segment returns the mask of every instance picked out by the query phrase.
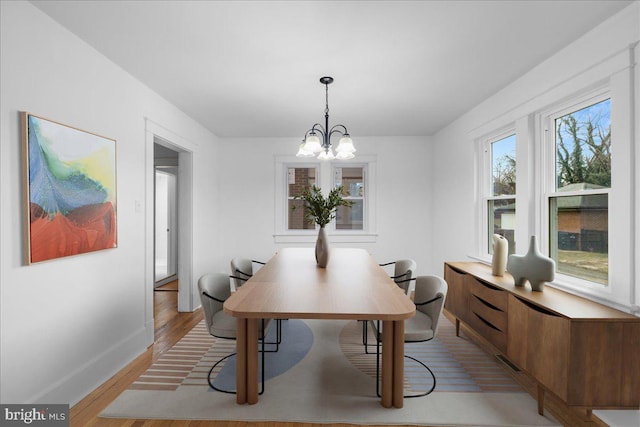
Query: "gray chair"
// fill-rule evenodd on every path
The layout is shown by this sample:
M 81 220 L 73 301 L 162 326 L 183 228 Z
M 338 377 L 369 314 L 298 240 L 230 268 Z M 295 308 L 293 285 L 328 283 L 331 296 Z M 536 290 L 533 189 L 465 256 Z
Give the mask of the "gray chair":
M 262 265 L 265 265 L 265 263 L 260 261 L 253 260 L 248 258 L 236 257 L 231 260 L 231 278 L 233 279 L 233 283 L 236 289 L 240 288 L 253 274 L 253 265 L 254 263 Z
M 385 266 L 394 265 L 394 273 L 391 277 L 394 281 L 400 287 L 408 294 L 410 286 L 410 282 L 416 278 L 414 276 L 416 272 L 417 266 L 415 261 L 411 259 L 402 259 L 397 261 L 381 264 L 380 266 Z
M 237 319 L 227 314 L 223 310 L 224 301 L 231 295 L 229 276 L 219 273 L 210 273 L 202 276 L 198 281 L 198 287 L 205 321 L 207 329 L 212 336 L 219 338 L 236 340 L 237 335 Z M 261 337 L 262 367 L 262 385 L 260 394 L 264 393 L 264 374 L 265 370 L 264 353 L 269 351 L 265 351 L 265 340 L 264 338 L 270 324 L 270 320 L 262 319 L 259 323 L 259 336 Z M 232 353 L 217 361 L 211 368 L 208 374 L 208 384 L 215 390 L 227 393 L 235 394 L 235 391 L 224 390 L 215 386 L 211 380 L 211 374 L 218 364 L 237 353 Z
M 234 257 L 230 263 L 232 272 L 230 277 L 233 281 L 235 290 L 239 289 L 247 280 L 253 276 L 253 264 L 265 265 L 266 263 L 260 261 L 249 259 L 250 258 Z M 277 344 L 281 344 L 282 330 L 282 319 L 277 319 Z
M 396 261 L 380 264 L 378 264 L 382 267 L 394 265 L 394 274 L 390 277 L 408 296 L 411 282 L 415 280 L 414 275 L 418 266 L 415 261 L 411 259 L 402 259 Z M 362 335 L 362 341 L 365 346 L 365 353 L 369 355 L 368 347 L 366 343 L 367 337 L 367 322 L 363 322 Z
M 405 320 L 405 336 L 404 341 L 407 343 L 428 341 L 436 337 L 437 331 L 448 289 L 448 286 L 445 280 L 438 276 L 433 275 L 417 276 L 416 281 L 414 299 L 416 307 L 416 312 L 414 317 Z M 370 321 L 376 341 L 376 392 L 380 396 L 378 383 L 379 373 L 380 344 L 382 336 L 382 329 L 380 321 Z M 429 373 L 433 379 L 433 384 L 430 390 L 419 394 L 404 396 L 405 397 L 416 397 L 425 396 L 431 393 L 435 388 L 436 384 L 436 380 L 435 376 L 429 367 L 424 363 L 411 356 L 405 354 L 405 357 L 413 360 L 424 367 Z M 365 349 L 367 344 L 365 340 Z

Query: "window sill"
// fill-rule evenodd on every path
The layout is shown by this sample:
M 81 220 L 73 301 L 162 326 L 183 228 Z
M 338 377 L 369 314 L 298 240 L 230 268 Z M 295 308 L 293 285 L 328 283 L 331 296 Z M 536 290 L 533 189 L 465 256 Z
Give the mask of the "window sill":
M 329 243 L 375 243 L 377 240 L 377 233 L 353 233 L 336 232 L 328 234 Z M 292 233 L 274 234 L 274 243 L 316 243 L 318 232 L 316 231 L 307 233 Z
M 583 284 L 582 286 L 572 283 L 572 278 L 557 273 L 554 282 L 547 282 L 545 285 L 573 295 L 622 311 L 636 315 L 640 315 L 640 310 L 636 306 L 616 301 L 611 296 L 611 288 L 607 286 L 594 283 L 587 287 Z M 480 256 L 469 255 L 467 256 L 475 261 L 491 266 L 492 265 L 491 258 Z M 530 286 L 527 281 L 526 287 Z

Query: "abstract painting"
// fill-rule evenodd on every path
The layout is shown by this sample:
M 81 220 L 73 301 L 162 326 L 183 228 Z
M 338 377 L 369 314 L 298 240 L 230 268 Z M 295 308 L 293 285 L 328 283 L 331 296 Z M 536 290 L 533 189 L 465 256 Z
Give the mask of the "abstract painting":
M 116 171 L 115 140 L 103 137 L 23 112 L 22 117 L 27 222 L 25 251 L 27 264 L 117 247 L 116 206 Z

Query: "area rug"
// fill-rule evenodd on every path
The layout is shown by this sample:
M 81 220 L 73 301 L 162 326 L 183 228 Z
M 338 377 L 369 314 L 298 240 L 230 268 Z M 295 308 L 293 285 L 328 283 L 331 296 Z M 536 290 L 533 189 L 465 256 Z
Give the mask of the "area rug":
M 451 323 L 444 319 L 438 338 L 415 348 L 407 344 L 407 353 L 416 355 L 431 367 L 438 380 L 436 390 L 427 397 L 405 399 L 403 409 L 384 409 L 375 393 L 375 354 L 364 355 L 360 323 L 356 321 L 314 320 L 291 320 L 283 322 L 283 342 L 279 353 L 267 353 L 265 391 L 256 405 L 236 405 L 234 395 L 213 391 L 207 384 L 206 376 L 211 365 L 218 359 L 235 351 L 234 341 L 216 339 L 208 335 L 205 325 L 199 324 L 102 412 L 101 417 L 294 422 L 448 426 L 558 426 L 558 422 L 549 416 L 538 416 L 536 402 L 516 384 L 497 362 L 464 337 L 455 337 Z M 284 354 L 285 346 L 300 341 L 300 333 L 312 335 L 310 347 L 302 357 Z M 409 393 L 424 386 L 424 373 L 407 365 L 405 387 Z M 274 357 L 283 357 L 289 361 L 270 373 L 269 366 Z M 228 363 L 213 375 L 233 375 L 233 363 Z

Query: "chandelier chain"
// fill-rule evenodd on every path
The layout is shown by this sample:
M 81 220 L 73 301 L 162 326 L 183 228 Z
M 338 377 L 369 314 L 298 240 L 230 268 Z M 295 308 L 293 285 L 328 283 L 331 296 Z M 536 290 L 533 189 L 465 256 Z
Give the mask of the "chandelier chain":
M 326 95 L 326 99 L 325 114 L 327 114 L 329 113 L 328 98 L 328 84 L 325 84 Z

